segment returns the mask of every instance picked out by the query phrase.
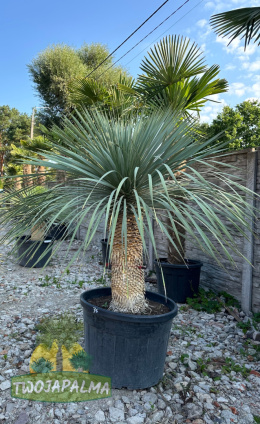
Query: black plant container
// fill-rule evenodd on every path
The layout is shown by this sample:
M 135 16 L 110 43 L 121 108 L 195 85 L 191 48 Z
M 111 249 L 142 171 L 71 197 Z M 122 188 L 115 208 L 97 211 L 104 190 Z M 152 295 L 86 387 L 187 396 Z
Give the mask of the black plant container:
M 33 241 L 27 236 L 19 237 L 17 254 L 18 260 L 18 264 L 24 267 L 33 268 L 39 268 L 44 267 L 51 255 L 52 251 L 51 245 L 50 247 L 51 240 L 46 240 L 42 242 L 40 241 Z
M 92 356 L 93 360 L 90 369 L 90 373 L 111 377 L 113 388 L 144 389 L 157 384 L 162 377 L 172 321 L 177 314 L 178 309 L 176 304 L 170 299 L 165 300 L 164 296 L 150 292 L 146 292 L 146 297 L 151 300 L 165 304 L 171 309 L 168 313 L 160 315 L 133 315 L 113 312 L 99 307 L 96 307 L 87 301 L 93 298 L 111 295 L 111 288 L 98 288 L 82 293 L 80 300 L 83 307 L 84 321 L 84 335 L 85 351 Z
M 194 297 L 194 295 L 198 294 L 200 278 L 200 272 L 203 265 L 200 261 L 186 259 L 186 264 L 169 264 L 166 258 L 160 258 L 159 260 L 161 267 L 161 269 L 157 262 L 159 261 L 155 260 L 155 264 L 157 279 L 157 286 L 159 294 L 165 295 L 165 288 L 166 290 L 166 296 L 172 299 L 176 302 L 181 303 L 185 303 L 188 297 Z M 165 287 L 163 283 L 162 272 L 164 277 Z
M 68 235 L 68 229 L 66 225 L 64 224 L 53 224 L 50 229 L 48 233 L 48 238 L 52 239 L 53 241 L 56 240 L 65 239 Z
M 102 248 L 102 252 L 103 264 L 107 269 L 111 269 L 111 264 L 109 260 L 110 245 L 108 244 L 107 239 L 103 239 L 101 240 Z

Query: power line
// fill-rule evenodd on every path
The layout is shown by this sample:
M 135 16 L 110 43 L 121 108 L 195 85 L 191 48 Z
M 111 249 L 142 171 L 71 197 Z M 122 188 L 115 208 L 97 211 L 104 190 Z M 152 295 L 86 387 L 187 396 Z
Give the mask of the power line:
M 158 40 L 158 38 L 159 38 L 167 32 L 175 25 L 179 22 L 193 10 L 201 4 L 201 3 L 206 0 L 201 0 L 193 7 L 187 12 L 179 19 L 172 24 L 169 28 L 162 33 L 155 39 L 152 41 L 148 47 L 146 47 L 142 50 L 128 62 L 124 65 L 122 66 L 126 66 L 129 64 L 140 55 L 144 51 Z
M 139 27 L 128 36 L 117 48 L 111 53 L 100 63 L 85 77 L 87 78 L 95 71 L 105 62 L 124 44 L 136 33 L 139 29 L 155 15 L 169 0 L 166 0 L 142 23 Z
M 164 20 L 151 31 L 137 43 L 129 50 L 115 62 L 109 67 L 104 70 L 96 79 L 100 78 L 100 77 L 117 63 L 124 57 L 129 53 L 142 42 L 157 29 L 164 23 L 172 16 L 180 10 L 185 4 L 189 2 L 189 0 L 187 0 L 180 6 Z

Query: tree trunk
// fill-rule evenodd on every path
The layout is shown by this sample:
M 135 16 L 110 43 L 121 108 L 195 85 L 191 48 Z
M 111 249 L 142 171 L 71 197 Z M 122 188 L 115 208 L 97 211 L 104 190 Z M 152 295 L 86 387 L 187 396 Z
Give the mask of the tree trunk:
M 174 214 L 171 214 L 174 221 L 176 229 L 180 237 L 180 242 L 177 238 L 175 233 L 172 228 L 172 224 L 169 218 L 167 223 L 169 226 L 169 233 L 174 242 L 176 247 L 169 243 L 168 250 L 168 262 L 172 264 L 184 264 L 185 244 L 185 231 L 180 223 Z M 183 176 L 182 172 L 186 172 L 186 169 L 182 169 L 181 171 L 177 171 L 174 175 L 179 181 Z M 183 198 L 175 198 L 185 204 L 186 200 Z M 186 161 L 183 161 L 180 166 L 181 169 L 186 163 Z
M 2 153 L 0 157 L 0 176 L 3 177 L 4 173 L 4 153 Z
M 130 215 L 127 219 L 127 259 L 125 256 L 125 249 L 121 239 L 122 216 L 118 216 L 117 226 L 114 239 L 112 253 L 112 277 L 111 281 L 112 299 L 110 306 L 110 310 L 127 313 L 141 313 L 145 311 L 147 305 L 144 298 L 145 289 L 144 272 L 142 268 L 143 264 L 143 247 L 141 237 L 139 233 L 136 221 L 134 216 Z
M 56 177 L 58 185 L 59 184 L 65 183 L 66 179 L 66 172 L 62 170 L 57 170 Z
M 14 186 L 15 190 L 21 190 L 22 188 L 22 179 L 18 177 L 14 179 Z
M 25 164 L 27 165 L 23 165 L 23 173 L 24 175 L 28 175 L 29 176 L 23 179 L 23 180 L 26 186 L 32 186 L 33 184 L 33 182 L 32 177 L 29 177 L 30 174 L 32 174 L 32 166 L 29 164 Z
M 43 186 L 45 182 L 46 178 L 45 173 L 45 167 L 43 166 L 39 166 L 38 169 L 38 175 L 39 173 L 38 180 L 38 185 Z
M 60 371 L 59 372 L 63 371 L 63 358 L 62 351 L 61 347 L 62 347 L 59 343 L 58 345 L 58 351 L 56 355 L 56 371 Z
M 175 222 L 175 224 L 177 231 L 180 237 L 180 242 L 177 238 L 172 228 L 172 223 L 171 225 L 170 219 L 168 219 L 169 231 L 169 233 L 174 242 L 176 246 L 176 247 L 169 243 L 168 250 L 168 262 L 172 264 L 183 264 L 184 262 L 185 240 L 184 235 L 182 238 L 180 235 L 184 233 L 184 230 L 176 218 L 177 217 L 173 214 L 172 213 L 172 218 Z M 183 203 L 183 198 L 182 201 Z

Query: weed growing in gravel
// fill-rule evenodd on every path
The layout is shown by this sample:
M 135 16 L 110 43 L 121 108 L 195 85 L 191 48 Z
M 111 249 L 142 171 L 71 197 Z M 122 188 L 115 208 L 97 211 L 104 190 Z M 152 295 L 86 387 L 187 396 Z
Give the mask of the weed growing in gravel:
M 204 289 L 200 289 L 198 295 L 194 296 L 194 298 L 187 298 L 187 304 L 197 311 L 204 311 L 208 313 L 213 313 L 220 312 L 222 308 L 222 306 L 218 300 L 216 300 L 216 295 L 214 292 L 210 291 L 205 291 Z
M 187 304 L 194 309 L 199 311 L 203 311 L 211 314 L 215 313 L 220 312 L 225 303 L 225 306 L 239 308 L 240 306 L 238 301 L 234 297 L 227 293 L 223 291 L 217 294 L 212 291 L 211 290 L 207 291 L 203 289 L 199 289 L 199 293 L 192 298 L 187 298 Z M 218 299 L 221 298 L 221 301 Z
M 245 335 L 248 330 L 250 330 L 251 326 L 251 325 L 250 321 L 246 322 L 241 322 L 243 321 L 237 323 L 237 328 L 238 326 L 241 330 L 242 328 L 242 330 Z
M 255 416 L 253 416 L 254 418 L 255 423 L 260 424 L 260 416 L 253 415 Z
M 197 367 L 198 373 L 199 371 L 202 375 L 206 376 L 208 375 L 206 371 L 207 367 L 211 360 L 209 359 L 211 358 L 199 358 L 195 361 L 197 362 L 198 369 Z
M 245 365 L 242 366 L 236 363 L 235 362 L 232 358 L 226 357 L 225 360 L 226 364 L 222 366 L 222 372 L 228 374 L 232 372 L 233 371 L 237 373 L 241 373 L 241 374 L 245 379 L 250 374 L 250 370 L 248 370 L 245 366 Z

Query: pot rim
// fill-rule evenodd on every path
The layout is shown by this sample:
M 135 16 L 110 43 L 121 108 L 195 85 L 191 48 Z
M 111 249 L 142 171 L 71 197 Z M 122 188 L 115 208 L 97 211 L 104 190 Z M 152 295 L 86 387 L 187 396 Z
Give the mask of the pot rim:
M 187 269 L 201 267 L 203 266 L 203 263 L 199 260 L 184 258 L 186 262 L 186 264 L 172 264 L 168 262 L 167 258 L 159 258 L 159 261 L 156 259 L 155 258 L 154 262 L 160 269 L 160 267 L 179 268 L 185 268 Z M 162 262 L 160 262 L 161 259 Z
M 111 288 L 107 287 L 103 288 L 97 288 L 88 290 L 84 292 L 80 295 L 80 302 L 82 306 L 85 310 L 87 309 L 90 314 L 91 308 L 93 314 L 115 320 L 132 322 L 135 323 L 145 323 L 164 322 L 173 319 L 177 315 L 178 311 L 178 307 L 176 303 L 171 299 L 160 294 L 156 292 L 146 291 L 145 293 L 147 297 L 151 300 L 158 299 L 159 303 L 161 303 L 169 307 L 170 311 L 164 314 L 156 315 L 140 315 L 128 314 L 119 312 L 115 312 L 96 306 L 88 302 L 85 298 L 86 297 L 92 298 L 99 297 L 111 294 Z M 105 291 L 105 293 L 98 296 L 96 295 L 102 291 Z M 97 310 L 99 312 L 94 312 Z

